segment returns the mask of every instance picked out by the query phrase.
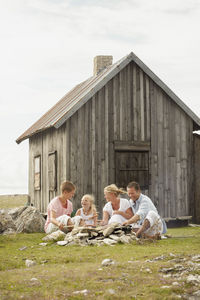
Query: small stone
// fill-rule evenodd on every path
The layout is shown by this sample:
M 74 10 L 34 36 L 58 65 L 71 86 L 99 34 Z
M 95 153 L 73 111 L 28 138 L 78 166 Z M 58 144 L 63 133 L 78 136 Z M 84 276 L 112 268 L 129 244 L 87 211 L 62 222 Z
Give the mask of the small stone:
M 32 260 L 26 259 L 25 263 L 26 267 L 31 267 L 37 264 L 36 263 L 36 262 Z
M 116 294 L 114 289 L 108 289 L 108 293 L 112 295 Z
M 39 280 L 36 278 L 32 278 L 31 277 L 30 281 L 34 282 Z
M 172 253 L 169 253 L 169 256 L 172 257 L 176 257 L 176 255 Z
M 68 244 L 68 242 L 66 241 L 57 241 L 57 245 L 62 246 L 64 246 Z
M 178 286 L 180 284 L 177 282 L 173 282 L 172 285 L 174 286 Z
M 48 244 L 46 243 L 41 243 L 38 245 L 42 246 L 46 246 Z
M 107 266 L 115 264 L 115 262 L 111 259 L 104 259 L 101 264 L 103 265 L 101 266 Z
M 54 232 L 50 234 L 49 234 L 42 239 L 44 242 L 51 241 L 57 241 L 62 240 L 64 239 L 66 235 L 63 231 L 59 230 L 58 230 Z
M 200 283 L 200 275 L 189 275 L 186 280 L 188 283 L 195 283 L 193 284 L 197 283 Z
M 148 273 L 152 273 L 152 272 L 148 267 L 147 269 L 143 270 Z
M 27 246 L 25 246 L 18 249 L 21 251 L 28 249 L 27 248 Z
M 79 291 L 74 291 L 73 294 L 82 294 L 86 296 L 88 294 L 88 290 L 86 289 Z
M 167 289 L 171 287 L 169 286 L 163 286 L 160 288 L 165 289 Z

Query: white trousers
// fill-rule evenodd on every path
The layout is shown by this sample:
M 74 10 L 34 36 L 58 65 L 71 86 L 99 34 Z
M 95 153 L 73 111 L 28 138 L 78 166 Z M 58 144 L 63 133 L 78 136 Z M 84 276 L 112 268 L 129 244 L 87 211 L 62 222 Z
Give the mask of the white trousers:
M 151 210 L 151 212 L 150 210 L 145 218 L 146 219 L 150 222 L 150 226 L 144 233 L 150 236 L 153 236 L 157 234 L 162 234 L 163 232 L 163 224 L 161 218 L 155 211 Z M 143 225 L 133 224 L 132 223 L 132 227 L 135 228 L 139 228 Z
M 69 219 L 72 219 L 68 216 L 66 215 L 62 215 L 57 218 L 55 219 L 59 222 L 60 222 L 66 226 L 67 226 Z M 52 223 L 49 223 L 47 227 L 46 233 L 49 234 L 58 230 L 59 230 L 58 226 Z

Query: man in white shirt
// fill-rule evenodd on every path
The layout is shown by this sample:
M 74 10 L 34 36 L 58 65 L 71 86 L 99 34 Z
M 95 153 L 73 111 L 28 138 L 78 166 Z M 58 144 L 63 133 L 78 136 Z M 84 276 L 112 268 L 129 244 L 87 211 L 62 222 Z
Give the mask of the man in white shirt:
M 157 210 L 150 198 L 145 195 L 142 194 L 141 191 L 140 187 L 138 183 L 133 181 L 128 184 L 127 188 L 127 192 L 130 199 L 130 203 L 134 216 L 128 220 L 123 223 L 123 225 L 132 224 L 135 229 L 136 227 L 136 236 L 139 237 L 144 234 L 148 237 L 158 237 L 162 234 L 163 230 L 163 224 L 160 216 L 159 215 Z

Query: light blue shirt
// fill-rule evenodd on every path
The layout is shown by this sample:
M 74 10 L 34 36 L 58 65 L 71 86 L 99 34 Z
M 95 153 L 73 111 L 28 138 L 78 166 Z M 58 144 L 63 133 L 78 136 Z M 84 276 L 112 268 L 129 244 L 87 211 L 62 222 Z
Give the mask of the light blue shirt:
M 141 193 L 139 198 L 135 201 L 134 201 L 131 199 L 129 200 L 132 210 L 135 216 L 136 213 L 140 218 L 140 219 L 138 223 L 141 224 L 142 224 L 148 213 L 151 210 L 155 211 L 157 214 L 158 212 L 156 208 L 153 203 L 149 197 Z

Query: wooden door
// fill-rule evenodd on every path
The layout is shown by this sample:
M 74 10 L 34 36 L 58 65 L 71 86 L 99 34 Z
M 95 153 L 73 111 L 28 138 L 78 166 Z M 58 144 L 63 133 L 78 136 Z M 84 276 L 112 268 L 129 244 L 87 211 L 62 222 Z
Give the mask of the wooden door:
M 116 151 L 115 154 L 115 165 L 116 177 L 115 175 L 116 180 L 116 184 L 118 187 L 122 187 L 126 189 L 127 184 L 132 181 L 135 181 L 139 183 L 142 191 L 143 192 L 148 195 L 149 183 L 149 152 L 147 151 Z

